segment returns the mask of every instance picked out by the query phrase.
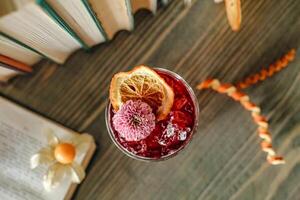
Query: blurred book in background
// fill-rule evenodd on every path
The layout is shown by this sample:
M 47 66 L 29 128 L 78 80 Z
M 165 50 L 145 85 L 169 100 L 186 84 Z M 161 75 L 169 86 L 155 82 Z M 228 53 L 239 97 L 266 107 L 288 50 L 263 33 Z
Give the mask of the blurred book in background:
M 46 2 L 57 12 L 59 16 L 61 16 L 66 23 L 70 26 L 88 47 L 90 47 L 103 42 L 106 40 L 106 35 L 101 25 L 95 22 L 94 18 L 93 13 L 87 2 L 83 0 L 47 0 Z
M 41 54 L 53 60 L 58 63 L 63 63 L 71 53 L 81 47 L 81 43 L 79 39 L 68 27 L 48 4 L 42 0 L 35 1 L 29 0 L 1 0 L 0 25 L 1 32 L 25 44 L 34 49 Z
M 129 0 L 100 0 L 102 1 L 94 0 L 86 0 L 92 9 L 96 18 L 103 27 L 109 39 L 112 39 L 115 34 L 120 30 L 126 30 L 130 31 L 133 29 L 134 25 L 133 18 L 131 10 L 131 5 Z
M 134 27 L 134 21 L 133 14 L 142 9 L 147 9 L 156 14 L 157 6 L 160 3 L 165 3 L 164 1 L 152 0 L 0 0 L 0 54 L 15 60 L 31 66 L 38 62 L 41 58 L 46 57 L 60 64 L 64 63 L 69 56 L 75 51 L 81 48 L 88 49 L 113 38 L 116 33 L 121 30 L 126 30 L 131 31 Z
M 141 9 L 145 9 L 149 10 L 154 14 L 156 13 L 157 7 L 157 0 L 131 0 L 132 12 L 135 13 L 139 10 Z
M 7 37 L 3 35 L 0 35 L 0 54 L 11 58 L 24 63 L 31 66 L 41 60 L 42 56 L 34 51 L 34 49 L 32 49 L 26 45 L 23 44 L 17 41 Z

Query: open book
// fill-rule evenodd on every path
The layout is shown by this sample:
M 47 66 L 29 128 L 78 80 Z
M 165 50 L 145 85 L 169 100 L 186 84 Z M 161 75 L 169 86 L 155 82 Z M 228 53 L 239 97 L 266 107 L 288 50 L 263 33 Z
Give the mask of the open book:
M 78 133 L 75 132 L 58 124 L 48 120 L 29 111 L 9 101 L 2 97 L 0 97 L 0 177 L 0 199 L 11 200 L 19 200 L 23 199 L 38 200 L 42 199 L 47 200 L 55 200 L 70 199 L 75 190 L 76 185 L 65 179 L 62 184 L 50 192 L 47 192 L 43 187 L 42 181 L 46 170 L 46 166 L 32 170 L 30 168 L 30 157 L 47 144 L 44 129 L 48 128 L 52 129 L 59 138 L 67 140 L 71 137 Z M 94 152 L 96 147 L 93 141 L 87 150 L 78 160 L 85 169 Z

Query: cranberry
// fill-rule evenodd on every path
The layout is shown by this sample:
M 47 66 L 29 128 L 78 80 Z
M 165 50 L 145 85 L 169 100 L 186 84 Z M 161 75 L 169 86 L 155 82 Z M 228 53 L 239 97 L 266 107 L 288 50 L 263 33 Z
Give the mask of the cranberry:
M 191 127 L 192 123 L 193 123 L 193 119 L 191 115 L 189 113 L 182 111 L 172 111 L 171 114 L 172 123 L 176 124 L 180 127 L 183 128 L 187 127 Z
M 188 103 L 188 99 L 186 97 L 183 97 L 175 99 L 173 106 L 173 109 L 176 110 L 180 110 Z
M 194 108 L 189 101 L 184 107 L 184 110 L 192 114 L 194 113 Z

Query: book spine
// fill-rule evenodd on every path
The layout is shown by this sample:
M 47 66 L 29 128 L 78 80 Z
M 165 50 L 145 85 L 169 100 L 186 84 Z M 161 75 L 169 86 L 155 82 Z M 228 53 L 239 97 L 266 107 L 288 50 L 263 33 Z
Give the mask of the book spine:
M 28 73 L 31 73 L 32 72 L 32 68 L 29 66 L 21 62 L 17 61 L 13 59 L 0 54 L 0 62 L 2 65 L 6 65 L 10 66 L 14 69 L 20 71 Z
M 108 37 L 101 23 L 96 16 L 96 14 L 93 10 L 91 5 L 89 4 L 88 0 L 82 0 L 82 2 L 86 8 L 93 20 L 101 33 L 104 36 L 105 40 L 108 40 Z
M 10 40 L 17 44 L 26 48 L 40 55 L 45 58 L 49 58 L 44 54 L 27 45 L 12 37 L 2 32 L 0 32 L 0 35 L 8 39 L 9 40 Z M 49 59 L 51 60 L 50 57 Z
M 45 0 L 36 0 L 36 2 L 51 18 L 65 30 L 77 41 L 78 41 L 83 48 L 87 50 L 88 49 L 90 48 L 76 33 L 59 15 L 56 12 Z

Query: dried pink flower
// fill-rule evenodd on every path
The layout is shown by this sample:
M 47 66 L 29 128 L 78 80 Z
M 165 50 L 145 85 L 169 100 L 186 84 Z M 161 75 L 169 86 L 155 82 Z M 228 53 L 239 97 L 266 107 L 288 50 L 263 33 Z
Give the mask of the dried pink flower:
M 155 127 L 155 116 L 153 112 L 151 107 L 146 103 L 145 103 L 140 100 L 134 101 L 130 100 L 123 104 L 113 117 L 113 125 L 115 129 L 120 135 L 122 137 L 127 141 L 138 141 L 145 138 L 150 135 Z

